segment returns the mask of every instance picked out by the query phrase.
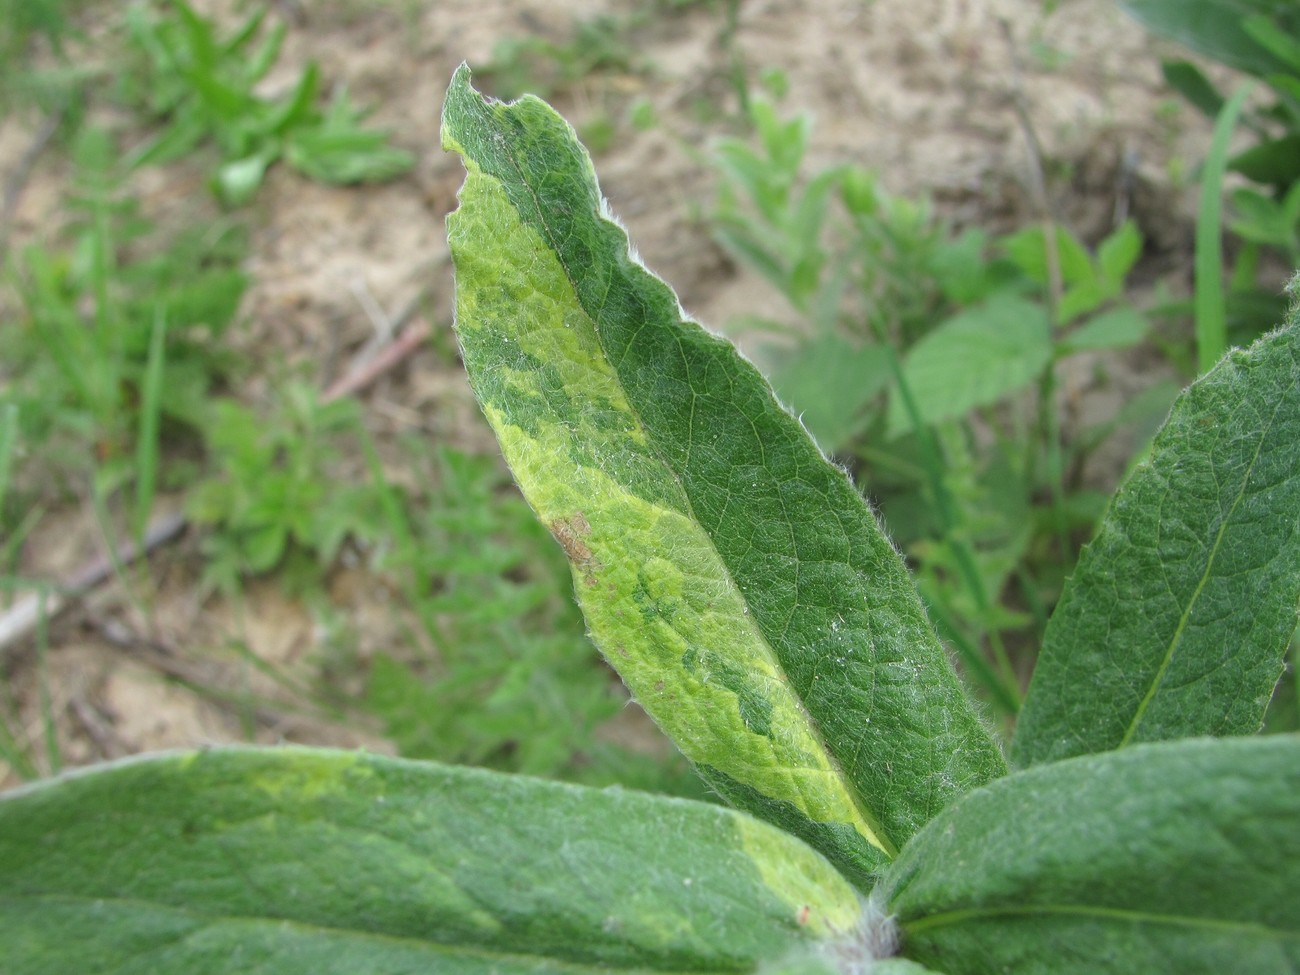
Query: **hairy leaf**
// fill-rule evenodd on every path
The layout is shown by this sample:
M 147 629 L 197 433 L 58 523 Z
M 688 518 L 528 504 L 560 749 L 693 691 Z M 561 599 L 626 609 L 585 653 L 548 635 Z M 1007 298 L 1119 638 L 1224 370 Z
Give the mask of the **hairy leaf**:
M 731 346 L 685 318 L 672 291 L 632 257 L 626 235 L 607 214 L 589 158 L 564 120 L 534 97 L 506 105 L 481 98 L 463 67 L 454 77 L 444 110 L 443 143 L 463 156 L 468 176 L 448 228 L 457 277 L 457 327 L 470 380 L 524 494 L 567 553 L 592 637 L 638 699 L 716 790 L 735 804 L 797 832 L 866 886 L 873 870 L 945 804 L 1005 771 L 999 749 L 975 716 L 925 616 L 905 567 L 845 474 L 826 460 L 758 374 Z
M 1179 397 L 1145 464 L 1138 467 L 1117 493 L 1094 541 L 1084 552 L 1050 622 L 1013 745 L 1013 760 L 1026 765 L 1148 741 L 1257 732 L 1283 666 L 1283 654 L 1296 627 L 1300 574 L 1300 321 L 1234 353 Z
M 1121 752 L 1073 759 L 1014 774 L 963 798 L 920 833 L 892 866 L 876 890 L 902 925 L 903 954 L 952 975 L 1014 972 L 1018 975 L 1221 975 L 1279 975 L 1300 969 L 1300 737 L 1279 736 L 1259 739 L 1197 740 L 1140 746 Z
M 752 970 L 756 963 L 849 934 L 859 919 L 856 893 L 822 857 L 788 834 L 721 807 L 618 790 L 596 790 L 476 770 L 324 750 L 218 749 L 133 760 L 9 793 L 0 800 L 0 964 L 6 975 L 59 975 L 75 971 L 130 973 L 340 973 L 450 973 L 719 972 Z

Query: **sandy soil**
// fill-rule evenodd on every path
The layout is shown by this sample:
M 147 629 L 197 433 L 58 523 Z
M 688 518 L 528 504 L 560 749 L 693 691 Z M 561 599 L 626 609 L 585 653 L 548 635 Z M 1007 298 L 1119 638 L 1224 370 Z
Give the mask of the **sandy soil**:
M 1209 127 L 1161 89 L 1156 45 L 1109 3 L 1066 0 L 1048 17 L 1037 0 L 744 0 L 734 41 L 751 74 L 779 67 L 789 78 L 788 106 L 815 112 L 814 163 L 851 160 L 879 171 L 893 192 L 930 194 L 952 220 L 1004 229 L 1034 217 L 1024 130 L 1013 107 L 1019 91 L 1045 153 L 1054 212 L 1091 241 L 1105 235 L 1118 207 L 1136 216 L 1149 242 L 1142 274 L 1181 285 L 1190 269 L 1190 193 L 1169 176 L 1203 156 Z M 252 213 L 254 278 L 238 341 L 260 356 L 307 364 L 325 385 L 376 333 L 357 295 L 365 291 L 391 316 L 413 304 L 436 331 L 450 329 L 452 284 L 442 225 L 460 181 L 460 164 L 438 148 L 438 115 L 446 82 L 457 63 L 486 64 L 500 38 L 539 35 L 563 40 L 575 18 L 627 14 L 634 5 L 616 0 L 390 0 L 332 0 L 276 7 L 295 13 L 280 67 L 266 87 L 288 86 L 308 57 L 320 61 L 324 78 L 341 82 L 419 157 L 413 173 L 388 185 L 343 189 L 309 183 L 284 168 L 274 170 Z M 39 672 L 45 667 L 65 762 L 75 764 L 142 750 L 251 739 L 389 748 L 380 735 L 308 708 L 249 664 L 248 653 L 302 675 L 320 667 L 323 636 L 304 607 L 271 584 L 253 584 L 240 605 L 195 601 L 193 539 L 163 549 L 149 564 L 157 593 L 106 585 L 53 625 L 44 665 L 29 642 L 0 650 L 5 681 L 21 703 L 25 734 L 40 741 Z M 616 123 L 614 144 L 595 158 L 603 188 L 646 262 L 677 288 L 688 311 L 714 326 L 772 304 L 762 286 L 734 269 L 695 215 L 708 205 L 712 186 L 697 151 L 726 131 L 737 109 L 725 72 L 722 6 L 671 10 L 663 12 L 635 34 L 640 71 L 593 75 L 551 99 L 579 128 L 602 112 Z M 457 365 L 433 346 L 450 347 L 445 335 L 365 395 L 367 421 L 385 445 L 406 430 L 460 446 L 493 449 Z M 58 580 L 98 550 L 91 513 L 71 506 L 49 514 L 24 554 L 23 575 Z M 366 653 L 396 637 L 382 584 L 345 568 L 330 587 L 335 607 L 357 619 Z M 200 174 L 180 167 L 147 175 L 142 189 L 149 210 L 161 220 L 180 220 L 207 207 Z M 29 180 L 14 215 L 16 243 L 59 220 L 65 175 L 52 159 Z M 13 171 L 41 120 L 12 119 L 0 128 L 0 178 Z M 232 705 L 188 689 L 193 683 L 259 693 L 266 706 Z M 639 132 L 626 122 L 628 106 L 648 99 L 660 124 Z M 1111 403 L 1151 379 L 1138 369 L 1104 393 Z M 231 4 L 197 4 L 229 15 Z M 389 456 L 395 481 L 403 479 L 396 457 Z M 0 786 L 16 781 L 0 765 Z

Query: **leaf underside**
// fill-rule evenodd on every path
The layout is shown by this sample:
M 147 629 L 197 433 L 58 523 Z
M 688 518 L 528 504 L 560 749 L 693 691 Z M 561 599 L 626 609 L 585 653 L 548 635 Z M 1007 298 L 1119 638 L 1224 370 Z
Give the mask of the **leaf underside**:
M 0 965 L 6 975 L 61 975 L 74 971 L 129 973 L 387 973 L 472 973 L 742 972 L 849 931 L 858 919 L 858 897 L 828 862 L 796 839 L 744 815 L 711 805 L 623 791 L 590 789 L 484 771 L 325 750 L 245 748 L 139 758 L 8 794 L 0 802 Z
M 458 210 L 447 220 L 457 279 L 457 327 L 470 380 L 525 496 L 565 549 L 592 637 L 639 701 L 726 799 L 797 833 L 837 862 L 860 886 L 927 820 L 955 797 L 1005 772 L 1002 754 L 976 718 L 927 620 L 903 563 L 844 473 L 826 461 L 799 423 L 780 407 L 760 375 L 727 344 L 685 317 L 672 291 L 631 256 L 626 235 L 607 215 L 589 158 L 566 122 L 535 97 L 505 105 L 479 96 L 463 66 L 453 80 L 444 110 L 443 145 L 461 154 L 468 171 Z
M 877 890 L 901 923 L 905 954 L 950 975 L 1015 972 L 1019 975 L 1214 975 L 1225 972 L 1258 975 L 1300 973 L 1300 740 L 1292 735 L 1250 739 L 1201 739 L 1136 746 L 1122 751 L 1070 759 L 1014 774 L 966 796 L 929 825 L 890 868 Z
M 1208 735 L 1243 735 L 1259 731 L 1297 621 L 1300 565 L 1300 320 L 1233 353 L 1180 396 L 1145 461 L 1118 490 L 1093 542 L 1086 548 L 1053 616 L 1019 720 L 1011 754 L 1016 764 L 1027 765 L 1149 741 Z

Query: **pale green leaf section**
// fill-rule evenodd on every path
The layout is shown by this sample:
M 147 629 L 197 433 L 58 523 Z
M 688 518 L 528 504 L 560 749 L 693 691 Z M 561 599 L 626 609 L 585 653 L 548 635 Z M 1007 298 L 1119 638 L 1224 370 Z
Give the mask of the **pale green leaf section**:
M 993 403 L 1033 382 L 1049 362 L 1052 353 L 1049 322 L 1042 306 L 1010 293 L 997 292 L 979 307 L 957 314 L 932 330 L 909 350 L 903 362 L 903 374 L 916 401 L 922 422 L 936 423 L 966 415 L 971 409 Z M 891 394 L 888 415 L 888 433 L 891 438 L 906 433 L 913 427 L 900 394 L 895 389 Z
M 1148 741 L 1207 735 L 1247 735 L 1259 730 L 1297 620 L 1300 578 L 1300 326 L 1294 322 L 1243 351 L 1234 351 L 1180 396 L 1145 461 L 1119 489 L 1095 539 L 1084 552 L 1050 622 L 1013 742 L 1013 759 L 1026 765 Z
M 838 864 L 859 886 L 948 800 L 1006 771 L 1002 756 L 974 713 L 927 621 L 905 568 L 860 496 L 777 401 L 761 376 L 728 345 L 684 318 L 672 292 L 632 258 L 625 234 L 606 216 L 589 159 L 566 123 L 536 98 L 505 105 L 481 98 L 462 69 L 453 81 L 444 113 L 443 143 L 464 158 L 468 177 L 448 226 L 457 279 L 457 329 L 472 384 L 525 496 L 567 553 L 591 636 L 643 706 L 724 798 L 803 837 Z
M 1071 331 L 1061 342 L 1059 348 L 1062 353 L 1126 347 L 1138 344 L 1144 339 L 1149 329 L 1149 322 L 1138 310 L 1128 307 L 1121 307 L 1098 314 Z
M 1136 975 L 1283 975 L 1300 969 L 1300 737 L 1277 736 L 1252 739 L 1205 739 L 1137 746 L 1123 751 L 1066 760 L 1017 773 L 969 794 L 934 820 L 899 856 L 877 889 L 901 924 L 905 956 L 954 975 Z
M 831 865 L 799 840 L 742 814 L 709 805 L 618 790 L 596 790 L 482 771 L 333 751 L 288 748 L 216 750 L 132 760 L 0 796 L 0 969 L 7 975 L 63 975 L 67 972 L 394 975 L 646 972 L 745 972 L 852 931 L 859 917 L 858 896 Z

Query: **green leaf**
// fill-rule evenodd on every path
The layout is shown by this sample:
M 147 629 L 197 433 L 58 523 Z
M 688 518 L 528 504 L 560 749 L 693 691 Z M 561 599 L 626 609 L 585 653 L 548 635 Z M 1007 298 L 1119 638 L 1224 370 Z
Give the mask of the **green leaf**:
M 443 144 L 462 155 L 468 174 L 448 230 L 457 277 L 457 327 L 470 380 L 527 500 L 565 549 L 592 637 L 641 703 L 720 795 L 803 836 L 866 887 L 873 870 L 946 803 L 1005 770 L 998 748 L 976 717 L 927 619 L 901 560 L 844 473 L 826 460 L 796 420 L 782 409 L 761 376 L 726 343 L 685 318 L 672 291 L 630 256 L 627 236 L 607 215 L 589 158 L 564 120 L 536 97 L 506 105 L 480 97 L 462 66 L 452 81 L 444 111 Z
M 1263 142 L 1232 157 L 1228 163 L 1228 168 L 1256 182 L 1286 188 L 1300 179 L 1300 134 L 1290 134 L 1276 139 Z
M 1053 282 L 1052 259 L 1047 249 L 1045 233 L 1041 226 L 1033 226 L 1002 238 L 1000 244 L 1010 260 L 1035 282 L 1046 287 Z M 1096 277 L 1096 270 L 1091 256 L 1085 246 L 1064 227 L 1054 225 L 1055 247 L 1055 261 L 1059 268 L 1061 282 L 1067 286 L 1092 283 Z
M 738 972 L 849 933 L 859 919 L 859 898 L 824 859 L 788 834 L 721 807 L 618 790 L 596 790 L 488 772 L 326 750 L 287 748 L 218 750 L 136 759 L 12 792 L 0 799 L 0 955 L 6 975 L 92 971 L 168 973 L 455 973 Z
M 1093 316 L 1067 334 L 1058 345 L 1058 354 L 1069 354 L 1077 351 L 1128 347 L 1139 343 L 1144 339 L 1149 328 L 1149 322 L 1143 314 L 1130 306 L 1124 306 Z
M 1288 36 L 1284 26 L 1265 14 L 1255 14 L 1244 19 L 1241 26 L 1248 36 L 1287 66 L 1293 74 L 1300 74 L 1300 40 L 1293 36 Z
M 854 344 L 834 333 L 828 333 L 801 344 L 793 351 L 781 350 L 779 364 L 771 373 L 774 388 L 828 453 L 840 451 L 865 429 L 868 419 L 863 410 L 885 387 L 889 379 L 888 355 L 880 346 Z
M 1222 198 L 1227 155 L 1232 133 L 1254 85 L 1246 84 L 1236 89 L 1216 120 L 1210 148 L 1203 166 L 1196 228 L 1194 274 L 1194 322 L 1199 372 L 1207 372 L 1219 359 L 1227 348 L 1226 313 L 1223 295 Z
M 1050 327 L 1043 306 L 1007 292 L 997 292 L 982 305 L 956 315 L 936 327 L 910 349 L 904 362 L 904 375 L 917 402 L 922 421 L 932 423 L 963 416 L 972 409 L 995 402 L 1035 381 L 1051 357 Z M 913 429 L 901 396 L 895 388 L 891 394 L 888 416 L 888 435 L 893 438 Z
M 1107 284 L 1117 289 L 1121 289 L 1125 278 L 1132 269 L 1141 255 L 1143 243 L 1143 239 L 1134 221 L 1130 218 L 1100 243 L 1097 250 L 1097 263 Z
M 0 524 L 4 524 L 4 503 L 9 485 L 13 458 L 16 454 L 19 441 L 18 406 L 16 402 L 0 400 Z M 9 528 L 6 524 L 6 535 Z
M 293 133 L 286 143 L 286 162 L 310 178 L 323 182 L 341 184 L 385 181 L 406 172 L 413 165 L 414 157 L 407 151 L 389 145 L 387 133 L 374 130 L 333 131 L 326 129 L 304 129 Z
M 1244 26 L 1247 15 L 1253 12 L 1283 14 L 1282 7 L 1267 0 L 1121 0 L 1121 6 L 1149 30 L 1179 42 L 1200 53 L 1229 66 L 1259 77 L 1286 69 L 1286 65 L 1252 38 Z M 1285 21 L 1293 31 L 1299 24 L 1295 12 L 1286 15 Z
M 1151 456 L 1119 489 L 1094 541 L 1085 550 L 1046 631 L 1043 649 L 1019 719 L 1012 759 L 1026 765 L 1148 741 L 1194 736 L 1250 734 L 1257 731 L 1282 668 L 1283 653 L 1296 627 L 1300 569 L 1300 321 L 1234 353 L 1181 395 L 1152 446 Z
M 1225 100 L 1213 84 L 1199 67 L 1188 61 L 1182 60 L 1162 61 L 1162 73 L 1166 82 L 1208 118 L 1215 118 L 1222 109 Z
M 901 924 L 904 955 L 955 975 L 1014 972 L 1018 975 L 1222 975 L 1275 975 L 1300 971 L 1300 740 L 1296 735 L 1240 740 L 1199 740 L 1141 746 L 1123 752 L 1072 759 L 1011 775 L 958 801 L 916 837 L 883 878 L 877 892 Z

